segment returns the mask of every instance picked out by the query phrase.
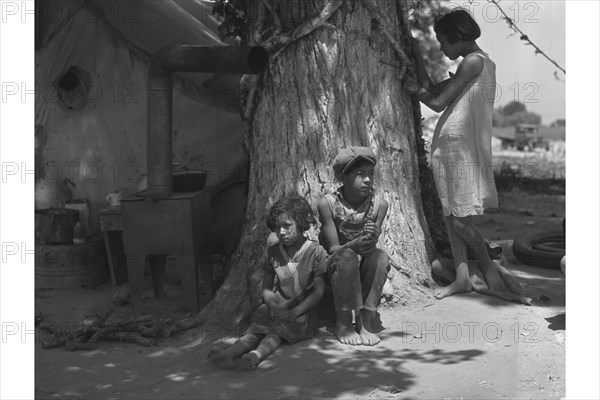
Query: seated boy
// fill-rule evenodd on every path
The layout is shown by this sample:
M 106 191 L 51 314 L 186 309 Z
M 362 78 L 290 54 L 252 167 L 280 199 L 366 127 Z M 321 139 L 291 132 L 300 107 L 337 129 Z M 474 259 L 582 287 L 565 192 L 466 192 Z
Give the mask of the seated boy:
M 374 194 L 373 181 L 376 156 L 369 147 L 349 147 L 341 150 L 335 158 L 333 167 L 336 179 L 342 183 L 335 193 L 328 194 L 319 200 L 318 209 L 321 226 L 320 242 L 331 256 L 328 270 L 336 314 L 336 322 L 335 333 L 341 343 L 353 345 L 375 345 L 381 341 L 376 333 L 380 331 L 380 322 L 377 310 L 390 266 L 390 261 L 386 252 L 376 247 L 382 224 L 388 209 L 388 204 L 386 200 Z M 353 326 L 353 311 L 355 314 L 356 326 Z

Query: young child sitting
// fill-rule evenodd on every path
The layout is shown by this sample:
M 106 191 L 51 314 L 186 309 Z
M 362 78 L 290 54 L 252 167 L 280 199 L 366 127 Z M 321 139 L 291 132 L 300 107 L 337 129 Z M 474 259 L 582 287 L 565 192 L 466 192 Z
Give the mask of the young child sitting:
M 325 286 L 325 274 L 327 266 L 327 254 L 318 242 L 308 240 L 304 234 L 316 220 L 309 203 L 302 197 L 284 197 L 276 202 L 271 209 L 266 222 L 268 227 L 276 234 L 278 241 L 268 247 L 266 264 L 261 266 L 264 272 L 262 291 L 263 303 L 251 316 L 252 323 L 243 336 L 231 346 L 224 348 L 214 347 L 209 355 L 209 360 L 219 367 L 228 369 L 239 366 L 244 369 L 252 369 L 279 347 L 283 338 L 290 344 L 315 336 L 318 324 L 315 306 L 322 298 Z M 275 276 L 278 280 L 274 289 Z
M 336 313 L 336 322 L 335 333 L 341 343 L 353 345 L 375 345 L 381 341 L 378 335 L 380 324 L 377 309 L 390 266 L 390 261 L 386 252 L 376 247 L 382 224 L 388 209 L 388 204 L 386 200 L 374 194 L 373 181 L 376 158 L 372 150 L 366 147 L 350 147 L 341 150 L 335 158 L 333 167 L 336 177 L 342 184 L 335 193 L 328 194 L 319 200 L 318 205 L 321 227 L 321 242 L 331 256 L 328 265 L 328 272 L 331 285 Z M 357 326 L 353 326 L 353 311 Z

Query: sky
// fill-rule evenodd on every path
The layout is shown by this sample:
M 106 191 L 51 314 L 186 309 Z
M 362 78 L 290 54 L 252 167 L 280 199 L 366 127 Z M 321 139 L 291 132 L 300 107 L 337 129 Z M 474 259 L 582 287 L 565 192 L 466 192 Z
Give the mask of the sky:
M 476 41 L 496 64 L 497 94 L 496 106 L 503 106 L 512 101 L 519 101 L 525 104 L 528 111 L 542 115 L 542 124 L 548 125 L 560 118 L 565 118 L 565 100 L 566 88 L 565 75 L 541 54 L 535 54 L 534 48 L 518 38 L 520 34 L 514 34 L 494 4 L 484 0 L 456 0 L 450 3 L 468 9 L 480 26 L 483 35 Z M 566 34 L 565 2 L 557 0 L 527 1 L 501 0 L 498 4 L 523 32 L 547 55 L 565 69 L 566 47 Z M 425 117 L 435 114 L 424 105 L 422 112 Z M 560 79 L 555 79 L 555 71 Z

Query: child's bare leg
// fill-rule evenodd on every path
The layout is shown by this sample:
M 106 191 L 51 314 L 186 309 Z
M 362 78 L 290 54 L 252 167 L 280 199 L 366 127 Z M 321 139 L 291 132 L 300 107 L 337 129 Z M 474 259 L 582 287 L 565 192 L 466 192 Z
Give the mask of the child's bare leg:
M 363 344 L 361 338 L 357 332 L 352 322 L 352 312 L 350 311 L 336 310 L 336 320 L 335 333 L 338 339 L 342 344 L 357 345 Z
M 476 257 L 490 289 L 496 291 L 503 291 L 505 288 L 504 283 L 499 274 L 497 269 L 490 260 L 485 241 L 485 239 L 479 231 L 474 225 L 470 216 L 461 218 L 453 217 L 453 226 L 457 234 L 463 238 L 465 242 L 472 246 L 475 252 Z
M 241 357 L 240 366 L 243 369 L 248 370 L 256 368 L 260 362 L 273 353 L 280 345 L 282 339 L 278 335 L 274 334 L 267 334 L 262 340 L 256 349 L 249 352 L 245 354 Z
M 515 275 L 511 272 L 498 260 L 492 260 L 493 265 L 497 268 L 499 274 L 509 291 L 515 294 L 519 295 L 523 295 L 523 289 L 521 285 Z
M 362 307 L 362 295 L 360 271 L 358 256 L 355 252 L 350 249 L 342 249 L 337 252 L 335 256 L 338 265 L 330 274 L 330 278 L 336 311 L 336 322 L 335 333 L 338 339 L 342 344 L 357 345 L 361 345 L 361 340 L 352 322 L 352 314 L 351 310 L 360 310 Z
M 467 261 L 467 250 L 465 241 L 457 233 L 454 229 L 453 222 L 453 216 L 443 217 L 446 224 L 449 239 L 456 267 L 456 279 L 449 285 L 444 287 L 438 288 L 434 291 L 434 297 L 440 299 L 454 294 L 470 292 L 472 289 L 470 281 L 469 272 Z
M 259 335 L 254 333 L 247 333 L 229 347 L 223 348 L 220 346 L 214 347 L 208 357 L 211 362 L 217 366 L 224 369 L 234 369 L 240 365 L 240 361 L 239 357 L 243 354 L 255 348 L 259 343 L 263 335 Z
M 381 322 L 378 317 L 377 308 L 379 307 L 381 296 L 387 277 L 390 267 L 390 259 L 386 252 L 380 249 L 376 249 L 368 256 L 362 258 L 360 266 L 361 288 L 363 299 L 363 305 L 356 319 L 356 327 L 363 345 L 371 346 L 378 344 L 381 340 L 377 334 L 383 329 Z
M 375 333 L 376 329 L 374 326 L 374 322 L 376 318 L 376 311 L 371 311 L 363 308 L 360 311 L 358 318 L 356 319 L 357 327 L 361 341 L 363 345 L 372 346 L 378 344 L 381 340 L 379 336 Z
M 212 345 L 208 355 L 209 359 L 213 354 L 218 353 L 224 351 L 232 345 L 234 343 L 217 342 Z
M 431 265 L 433 274 L 439 279 L 444 279 L 442 280 L 452 283 L 456 278 L 456 268 L 453 261 L 447 258 L 440 258 L 433 261 Z

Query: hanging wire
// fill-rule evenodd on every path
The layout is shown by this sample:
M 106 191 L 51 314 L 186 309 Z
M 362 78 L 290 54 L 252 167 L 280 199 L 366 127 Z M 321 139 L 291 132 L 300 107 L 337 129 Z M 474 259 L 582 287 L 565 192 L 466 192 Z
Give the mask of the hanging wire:
M 516 33 L 520 33 L 520 40 L 524 41 L 535 48 L 535 54 L 540 54 L 543 56 L 564 73 L 562 74 L 566 74 L 565 69 L 561 66 L 554 60 L 549 57 L 549 56 L 530 40 L 528 36 L 519 28 L 500 6 L 498 0 L 488 0 L 489 2 L 494 4 L 502 14 L 510 29 L 511 29 Z M 560 80 L 555 72 L 554 77 Z M 474 0 L 469 0 L 469 3 L 472 4 Z

